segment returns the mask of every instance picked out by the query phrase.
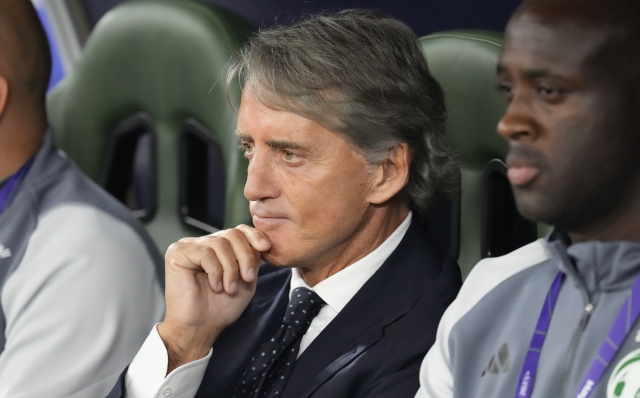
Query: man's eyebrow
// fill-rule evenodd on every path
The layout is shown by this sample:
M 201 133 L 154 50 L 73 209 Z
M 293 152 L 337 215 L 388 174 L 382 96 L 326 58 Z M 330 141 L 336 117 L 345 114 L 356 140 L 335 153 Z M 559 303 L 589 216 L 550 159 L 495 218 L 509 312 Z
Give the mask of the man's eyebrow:
M 553 75 L 550 70 L 546 68 L 542 68 L 540 69 L 534 69 L 526 70 L 522 72 L 524 76 L 530 79 L 534 79 L 544 77 L 549 77 Z M 497 74 L 505 73 L 509 70 L 502 64 L 498 64 L 497 69 Z
M 239 141 L 244 141 L 253 142 L 253 138 L 236 130 L 235 133 L 235 134 Z
M 551 72 L 547 69 L 533 69 L 529 70 L 525 70 L 523 73 L 527 78 L 534 79 L 544 77 L 548 77 L 552 76 Z
M 309 151 L 311 149 L 310 148 L 299 144 L 287 141 L 277 140 L 269 140 L 265 142 L 269 146 L 276 149 L 292 149 L 305 151 Z
M 310 148 L 299 144 L 287 141 L 281 140 L 269 140 L 265 143 L 270 147 L 277 149 L 292 149 L 305 151 L 309 152 Z M 242 133 L 236 130 L 235 134 L 239 141 L 254 142 L 253 137 Z

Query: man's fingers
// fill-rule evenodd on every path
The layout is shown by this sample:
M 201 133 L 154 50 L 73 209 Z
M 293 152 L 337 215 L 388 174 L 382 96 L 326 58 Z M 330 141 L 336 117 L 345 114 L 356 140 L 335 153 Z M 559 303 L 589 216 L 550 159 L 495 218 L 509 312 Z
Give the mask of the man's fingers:
M 206 274 L 210 285 L 213 290 L 218 293 L 223 291 L 223 268 L 214 249 L 210 247 L 198 245 L 200 265 Z
M 167 252 L 166 259 L 175 265 L 196 271 L 201 270 L 207 273 L 211 288 L 216 292 L 225 291 L 230 294 L 236 293 L 238 289 L 239 278 L 248 283 L 254 282 L 257 278 L 257 269 L 260 263 L 260 252 L 270 250 L 271 244 L 264 233 L 246 225 L 241 225 L 235 228 L 226 230 L 210 235 L 197 238 L 184 238 L 170 246 Z
M 167 252 L 166 257 L 167 264 L 170 265 L 206 273 L 211 288 L 216 292 L 221 292 L 223 289 L 222 277 L 223 279 L 223 268 L 214 249 L 207 245 L 201 245 L 185 239 L 171 245 Z
M 236 255 L 230 242 L 226 237 L 216 237 L 212 242 L 212 246 L 214 247 L 217 258 L 223 270 L 222 278 L 224 289 L 227 293 L 232 294 L 236 293 L 238 286 L 239 268 Z
M 238 228 L 235 228 L 228 231 L 227 237 L 233 249 L 242 279 L 247 282 L 252 282 L 256 280 L 258 266 L 260 262 L 260 259 L 258 251 L 252 247 L 245 232 Z
M 256 229 L 243 224 L 241 224 L 234 229 L 242 231 L 250 245 L 259 252 L 263 252 L 269 250 L 271 247 L 271 243 L 266 235 L 262 232 Z

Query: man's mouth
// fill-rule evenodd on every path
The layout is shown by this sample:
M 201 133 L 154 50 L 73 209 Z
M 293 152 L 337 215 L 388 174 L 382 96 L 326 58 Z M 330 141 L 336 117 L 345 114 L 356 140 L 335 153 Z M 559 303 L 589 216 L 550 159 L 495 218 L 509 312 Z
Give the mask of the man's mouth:
M 507 172 L 507 177 L 512 185 L 512 186 L 517 187 L 523 186 L 528 184 L 536 178 L 540 173 L 540 169 L 537 167 L 529 165 L 520 165 L 516 166 L 510 166 Z
M 254 225 L 259 229 L 269 229 L 270 227 L 274 227 L 281 222 L 287 220 L 282 213 L 270 211 L 265 211 L 259 208 L 255 208 L 251 209 L 251 213 Z
M 506 158 L 506 163 L 508 167 L 507 178 L 513 187 L 522 187 L 532 183 L 541 173 L 543 160 L 539 153 L 532 148 L 520 145 L 511 145 L 509 149 L 509 153 Z
M 286 218 L 278 216 L 272 215 L 263 215 L 253 214 L 252 216 L 255 221 L 256 219 L 265 221 L 272 220 L 282 220 Z

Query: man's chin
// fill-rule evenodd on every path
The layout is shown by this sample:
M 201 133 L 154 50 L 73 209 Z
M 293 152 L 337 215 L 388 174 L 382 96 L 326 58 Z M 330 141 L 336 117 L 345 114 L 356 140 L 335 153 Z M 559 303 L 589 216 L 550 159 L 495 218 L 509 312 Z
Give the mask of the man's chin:
M 291 240 L 288 235 L 284 235 L 279 231 L 274 231 L 260 230 L 264 233 L 271 244 L 271 248 L 267 251 L 261 252 L 261 259 L 268 264 L 278 267 L 291 267 L 291 260 L 285 248 L 291 247 Z M 285 244 L 289 241 L 289 245 Z
M 291 261 L 287 261 L 286 257 L 279 251 L 272 249 L 261 253 L 261 259 L 270 265 L 281 268 L 290 268 L 294 265 L 290 265 Z
M 517 208 L 520 214 L 526 219 L 535 222 L 541 222 L 546 224 L 553 225 L 557 223 L 563 212 L 563 209 L 556 203 L 551 202 L 544 197 L 535 194 L 531 192 L 525 193 L 515 191 L 515 196 Z

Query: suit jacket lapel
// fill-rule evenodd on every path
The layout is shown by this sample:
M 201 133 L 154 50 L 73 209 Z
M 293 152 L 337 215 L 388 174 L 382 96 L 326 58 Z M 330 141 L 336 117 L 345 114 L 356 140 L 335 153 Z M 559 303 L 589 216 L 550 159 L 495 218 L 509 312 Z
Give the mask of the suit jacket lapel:
M 381 339 L 384 334 L 384 328 L 407 313 L 416 303 L 422 292 L 420 287 L 416 287 L 412 282 L 416 276 L 416 272 L 427 272 L 416 256 L 416 244 L 424 243 L 422 229 L 418 222 L 414 219 L 402 242 L 376 273 L 372 276 L 338 315 L 321 333 L 303 353 L 298 359 L 283 394 L 283 398 L 305 398 L 310 396 L 315 390 Z

